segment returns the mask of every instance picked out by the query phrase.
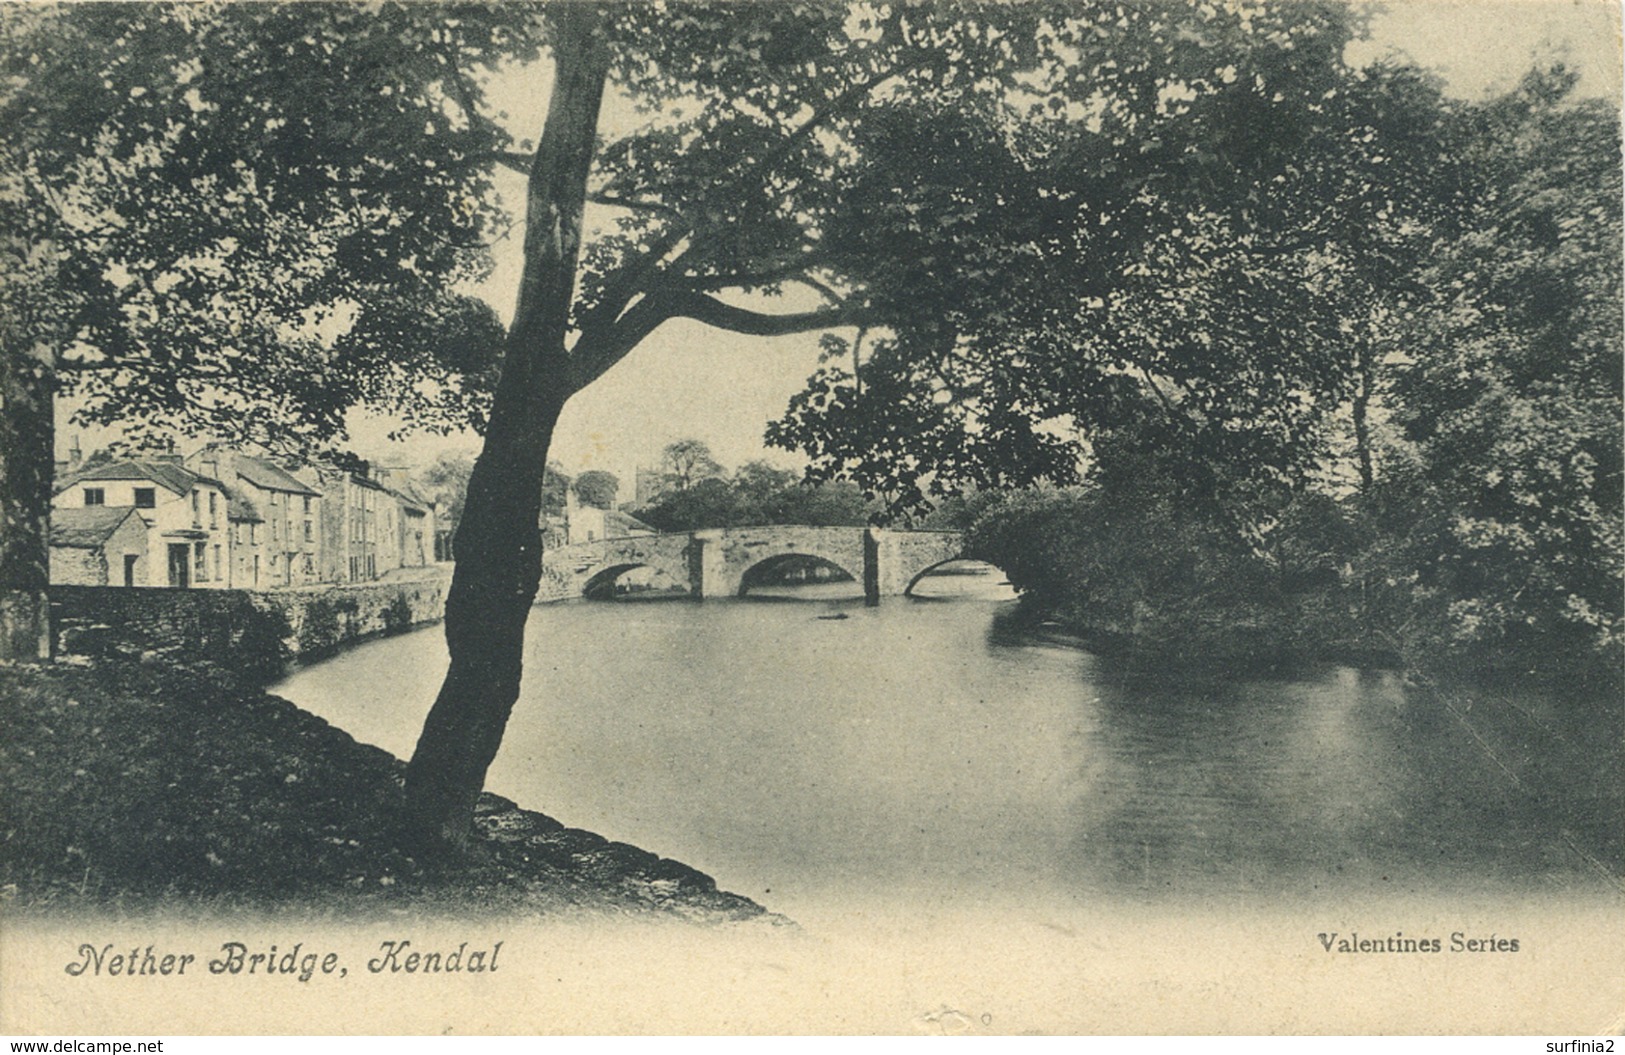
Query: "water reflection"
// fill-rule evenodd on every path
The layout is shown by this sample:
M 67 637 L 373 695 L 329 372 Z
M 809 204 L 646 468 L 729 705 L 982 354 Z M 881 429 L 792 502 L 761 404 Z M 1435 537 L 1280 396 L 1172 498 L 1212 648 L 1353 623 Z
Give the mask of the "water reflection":
M 690 862 L 732 888 L 803 918 L 856 895 L 909 902 L 932 898 L 1263 900 L 1381 891 L 1610 889 L 1618 884 L 1620 799 L 1617 698 L 1464 697 L 1409 687 L 1393 674 L 1329 667 L 1280 674 L 1185 677 L 1124 666 L 1022 626 L 1000 602 L 927 603 L 895 598 L 866 609 L 849 582 L 761 588 L 745 600 L 678 605 L 559 605 L 536 610 L 531 623 L 525 691 L 490 779 L 492 789 L 574 824 Z M 300 673 L 276 690 L 352 732 L 400 754 L 409 751 L 445 661 L 438 629 L 372 644 Z M 949 585 L 973 594 L 1007 586 L 970 574 Z

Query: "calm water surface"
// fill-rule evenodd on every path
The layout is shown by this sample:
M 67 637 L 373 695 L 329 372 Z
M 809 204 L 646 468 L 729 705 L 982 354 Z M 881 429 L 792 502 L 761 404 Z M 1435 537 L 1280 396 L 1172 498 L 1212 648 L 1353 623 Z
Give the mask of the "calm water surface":
M 1161 899 L 1239 904 L 1388 892 L 1617 892 L 1620 867 L 1619 717 L 1616 701 L 1420 692 L 1389 673 L 1328 666 L 1282 678 L 1197 678 L 1129 672 L 1085 651 L 1016 629 L 1007 592 L 983 577 L 944 577 L 937 588 L 956 599 L 893 599 L 865 609 L 847 584 L 829 584 L 736 601 L 560 604 L 536 609 L 530 619 L 525 688 L 487 787 L 565 822 L 690 863 L 729 888 L 804 920 L 857 897 L 899 902 Z M 446 665 L 439 627 L 368 644 L 297 673 L 272 691 L 405 758 Z

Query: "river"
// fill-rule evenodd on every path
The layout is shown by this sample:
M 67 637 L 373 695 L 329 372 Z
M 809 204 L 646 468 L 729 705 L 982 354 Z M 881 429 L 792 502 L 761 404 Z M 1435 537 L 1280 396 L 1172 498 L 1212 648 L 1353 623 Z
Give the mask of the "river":
M 741 600 L 557 604 L 537 608 L 530 619 L 525 688 L 487 787 L 561 821 L 689 863 L 731 889 L 806 923 L 836 916 L 856 904 L 900 905 L 1134 903 L 1269 904 L 1384 895 L 1618 893 L 1620 807 L 1618 701 L 1414 688 L 1394 673 L 1327 665 L 1280 676 L 1199 677 L 1138 671 L 1016 626 L 1008 590 L 986 575 L 933 578 L 934 599 L 893 598 L 867 609 L 851 583 L 777 589 Z M 369 643 L 297 672 L 271 690 L 403 758 L 409 754 L 446 660 L 438 627 Z

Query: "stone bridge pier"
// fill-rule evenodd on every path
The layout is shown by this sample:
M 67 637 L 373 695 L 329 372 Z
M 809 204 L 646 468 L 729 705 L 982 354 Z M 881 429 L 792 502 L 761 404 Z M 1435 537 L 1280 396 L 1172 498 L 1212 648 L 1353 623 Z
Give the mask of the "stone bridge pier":
M 792 557 L 814 557 L 839 567 L 862 585 L 866 601 L 875 605 L 882 597 L 906 595 L 923 574 L 940 564 L 963 557 L 963 538 L 959 532 L 905 531 L 852 527 L 814 527 L 775 525 L 603 540 L 557 548 L 544 554 L 544 601 L 583 596 L 634 568 L 649 567 L 688 587 L 690 594 L 698 599 L 742 596 L 749 591 L 754 576 Z

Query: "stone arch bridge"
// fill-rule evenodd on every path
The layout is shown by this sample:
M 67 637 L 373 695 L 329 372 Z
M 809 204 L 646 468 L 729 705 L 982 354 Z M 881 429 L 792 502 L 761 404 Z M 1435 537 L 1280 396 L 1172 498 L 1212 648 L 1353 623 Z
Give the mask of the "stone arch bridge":
M 685 585 L 695 598 L 736 597 L 748 592 L 754 576 L 789 558 L 817 557 L 843 570 L 862 584 L 867 603 L 876 604 L 881 597 L 905 595 L 925 573 L 944 563 L 964 557 L 962 533 L 944 531 L 895 531 L 872 528 L 769 525 L 607 539 L 556 547 L 545 552 L 541 602 L 586 596 L 636 568 L 649 568 Z

